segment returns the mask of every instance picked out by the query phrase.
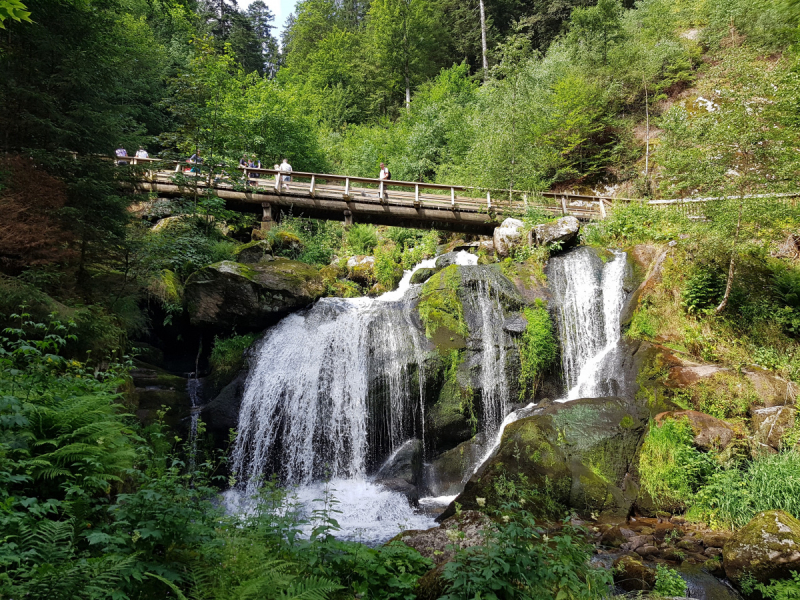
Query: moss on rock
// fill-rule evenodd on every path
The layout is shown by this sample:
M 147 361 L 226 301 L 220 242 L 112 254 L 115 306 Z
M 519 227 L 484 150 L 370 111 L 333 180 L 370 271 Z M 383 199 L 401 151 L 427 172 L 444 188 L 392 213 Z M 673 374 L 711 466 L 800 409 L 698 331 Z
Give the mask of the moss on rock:
M 500 446 L 495 456 L 470 480 L 457 500 L 466 509 L 479 509 L 478 498 L 484 499 L 483 507 L 495 509 L 505 500 L 501 484 L 509 481 L 522 483 L 538 493 L 531 496 L 537 505 L 525 507 L 540 514 L 556 505 L 573 508 L 588 513 L 627 514 L 639 490 L 634 481 L 636 460 L 648 418 L 647 410 L 617 397 L 578 400 L 563 404 L 558 403 L 536 411 L 533 415 L 510 424 L 505 428 Z
M 461 286 L 461 278 L 458 265 L 450 265 L 434 275 L 424 284 L 420 298 L 418 308 L 420 316 L 425 327 L 426 336 L 434 341 L 438 348 L 447 349 L 465 347 L 465 339 L 469 333 L 464 315 L 464 308 L 459 295 L 459 290 Z
M 738 584 L 744 577 L 751 577 L 757 581 L 765 583 L 771 580 L 789 577 L 791 571 L 800 571 L 800 521 L 781 510 L 772 510 L 759 513 L 726 543 L 723 550 L 723 564 L 727 577 Z

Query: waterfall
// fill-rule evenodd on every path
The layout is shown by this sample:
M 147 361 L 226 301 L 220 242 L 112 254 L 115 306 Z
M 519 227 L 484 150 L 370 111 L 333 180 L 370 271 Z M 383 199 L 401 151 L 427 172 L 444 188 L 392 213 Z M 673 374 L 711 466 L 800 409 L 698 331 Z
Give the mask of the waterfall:
M 564 381 L 568 390 L 565 400 L 587 397 L 598 397 L 617 394 L 623 385 L 620 372 L 614 368 L 620 336 L 620 314 L 625 298 L 623 283 L 627 267 L 627 257 L 624 252 L 613 250 L 609 259 L 605 262 L 590 248 L 581 248 L 554 258 L 550 261 L 548 278 L 553 295 L 557 316 L 557 325 L 561 344 Z
M 197 371 L 190 373 L 187 380 L 187 390 L 190 400 L 190 427 L 189 431 L 190 449 L 190 465 L 194 468 L 197 450 L 197 434 L 199 414 L 201 409 L 199 401 L 200 391 L 202 383 L 197 376 Z

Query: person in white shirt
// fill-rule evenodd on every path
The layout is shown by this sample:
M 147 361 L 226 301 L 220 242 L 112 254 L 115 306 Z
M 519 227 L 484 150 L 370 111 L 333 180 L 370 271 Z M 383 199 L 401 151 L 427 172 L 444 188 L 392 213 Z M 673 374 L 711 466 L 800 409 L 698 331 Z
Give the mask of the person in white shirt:
M 279 168 L 280 171 L 284 174 L 282 178 L 285 183 L 291 182 L 291 178 L 292 168 L 288 162 L 288 158 L 284 158 Z
M 148 153 L 144 148 L 140 146 L 135 155 L 136 158 L 149 158 L 149 154 Z
M 380 166 L 379 180 L 387 180 L 391 179 L 391 174 L 389 170 L 386 166 L 385 163 L 381 163 Z

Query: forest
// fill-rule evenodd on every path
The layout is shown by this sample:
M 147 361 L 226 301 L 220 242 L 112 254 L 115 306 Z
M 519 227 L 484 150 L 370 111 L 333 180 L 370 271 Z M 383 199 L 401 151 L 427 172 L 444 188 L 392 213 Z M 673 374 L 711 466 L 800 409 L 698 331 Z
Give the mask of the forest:
M 774 514 L 800 545 L 800 427 L 794 408 L 800 376 L 800 1 L 781 0 L 299 0 L 282 31 L 263 0 L 239 8 L 234 0 L 0 0 L 0 490 L 0 599 L 189 599 L 406 600 L 666 598 L 696 593 L 682 568 L 694 565 L 736 598 L 782 600 L 800 599 L 800 559 L 782 556 L 773 568 L 728 549 L 744 533 L 779 535 L 761 517 Z M 246 374 L 289 313 L 308 316 L 327 299 L 364 299 L 419 283 L 413 316 L 429 354 L 405 374 L 422 411 L 420 464 L 431 464 L 489 432 L 486 391 L 467 374 L 477 335 L 470 300 L 491 289 L 506 332 L 511 312 L 524 322 L 509 345 L 508 413 L 539 401 L 544 412 L 501 435 L 482 477 L 465 478 L 441 530 L 441 542 L 412 542 L 403 530 L 381 545 L 342 535 L 342 493 L 329 473 L 312 510 L 303 509 L 277 468 L 246 481 L 234 458 L 247 436 L 218 404 L 235 393 L 241 404 Z M 294 170 L 375 178 L 385 162 L 393 180 L 469 186 L 498 193 L 568 192 L 613 198 L 607 219 L 582 224 L 576 242 L 515 245 L 504 251 L 488 238 L 443 231 L 324 221 L 286 210 L 268 230 L 257 215 L 235 210 L 211 189 L 170 198 L 132 192 L 144 169 L 118 163 L 117 148 L 171 161 L 203 156 L 202 174 L 235 173 L 243 155 L 270 166 L 288 158 Z M 596 452 L 581 445 L 604 428 L 583 419 L 596 404 L 577 404 L 571 421 L 550 402 L 567 388 L 567 345 L 558 335 L 555 263 L 571 243 L 593 251 L 593 266 L 603 273 L 623 250 L 630 256 L 618 342 L 637 367 L 627 383 L 637 387 L 611 429 L 620 435 Z M 522 241 L 557 222 L 552 213 L 533 206 L 514 216 Z M 223 493 L 257 482 L 246 510 L 232 511 Z M 255 289 L 253 304 L 234 314 L 232 295 Z M 616 416 L 616 391 L 590 397 Z M 473 253 L 469 263 L 432 262 L 461 250 Z M 197 412 L 191 385 L 199 380 L 208 410 Z M 632 458 L 619 471 L 614 443 Z M 609 547 L 628 555 L 601 562 Z M 675 199 L 703 199 L 704 203 L 658 204 Z

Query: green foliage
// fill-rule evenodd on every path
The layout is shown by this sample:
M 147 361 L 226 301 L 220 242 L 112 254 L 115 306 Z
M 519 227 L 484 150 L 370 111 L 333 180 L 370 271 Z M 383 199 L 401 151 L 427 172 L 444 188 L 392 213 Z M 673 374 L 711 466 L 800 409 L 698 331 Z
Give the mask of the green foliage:
M 426 330 L 426 335 L 432 339 L 441 328 L 465 337 L 468 333 L 463 306 L 459 297 L 459 291 L 461 287 L 461 276 L 457 265 L 451 265 L 431 277 L 423 286 L 418 307 L 419 313 Z
M 460 550 L 452 561 L 446 564 L 442 576 L 449 583 L 444 600 L 468 600 L 476 597 L 533 599 L 546 598 L 595 599 L 604 597 L 611 582 L 611 573 L 607 570 L 589 567 L 590 547 L 581 541 L 581 532 L 568 525 L 552 538 L 536 527 L 533 517 L 526 511 L 515 511 L 487 531 L 484 544 Z
M 4 22 L 8 19 L 19 22 L 33 23 L 30 18 L 31 13 L 27 11 L 27 7 L 18 0 L 3 0 L 0 3 L 0 29 L 5 29 Z
M 800 600 L 800 573 L 791 570 L 791 578 L 783 580 L 772 580 L 767 584 L 759 583 L 754 586 L 755 590 L 759 591 L 766 600 Z
M 247 334 L 223 339 L 215 337 L 213 349 L 209 357 L 209 363 L 212 369 L 211 380 L 215 388 L 219 389 L 231 381 L 245 366 L 246 361 L 244 353 L 255 341 L 257 336 L 253 334 Z
M 692 444 L 694 435 L 687 421 L 669 419 L 658 425 L 652 422 L 642 447 L 639 465 L 642 489 L 647 492 L 655 504 L 664 509 L 679 509 L 689 505 L 698 489 L 713 472 L 715 464 L 711 458 L 695 449 Z
M 274 254 L 309 264 L 320 265 L 329 265 L 336 252 L 340 251 L 343 244 L 344 229 L 342 223 L 303 218 L 284 214 L 278 227 L 274 227 L 270 230 L 265 239 L 270 243 Z
M 656 567 L 656 582 L 653 591 L 656 595 L 668 597 L 681 597 L 685 595 L 687 591 L 687 586 L 684 580 L 676 570 L 659 563 Z
M 353 254 L 366 255 L 370 255 L 378 244 L 378 237 L 374 226 L 363 224 L 356 224 L 351 227 L 347 233 L 347 243 L 350 250 Z
M 800 468 L 800 454 L 795 449 L 778 454 L 761 456 L 747 463 L 740 468 L 732 467 L 713 474 L 707 483 L 697 494 L 690 516 L 707 521 L 713 525 L 735 529 L 743 527 L 747 523 L 760 511 L 781 509 L 796 517 L 800 514 L 800 480 L 797 475 Z
M 700 313 L 707 312 L 715 308 L 721 302 L 725 288 L 725 280 L 717 273 L 710 269 L 699 268 L 687 280 L 682 293 L 682 304 L 688 313 Z
M 533 397 L 544 373 L 556 362 L 558 355 L 558 343 L 553 331 L 553 325 L 548 311 L 544 303 L 537 299 L 535 306 L 531 308 L 525 308 L 523 314 L 527 324 L 519 345 L 520 355 L 520 400 L 524 400 L 529 397 Z
M 402 269 L 398 264 L 401 258 L 401 254 L 398 247 L 393 243 L 386 243 L 376 247 L 374 253 L 375 262 L 373 267 L 376 280 L 384 289 L 389 290 L 395 287 L 402 277 Z

